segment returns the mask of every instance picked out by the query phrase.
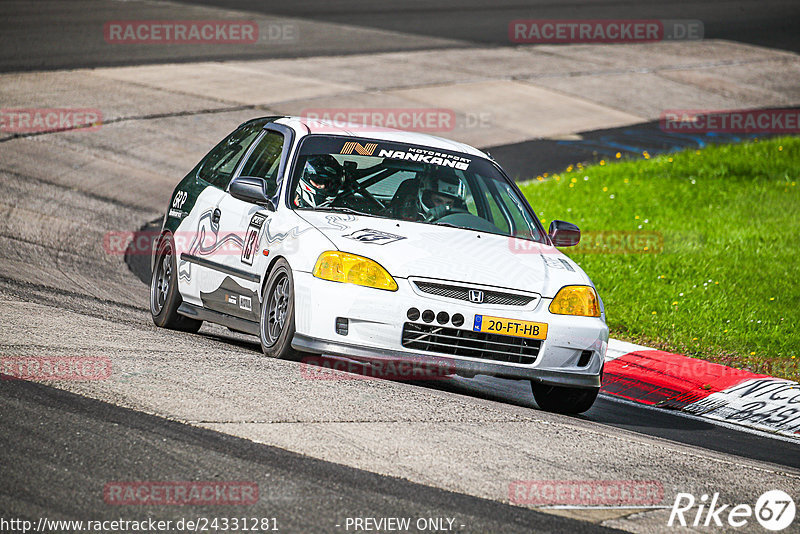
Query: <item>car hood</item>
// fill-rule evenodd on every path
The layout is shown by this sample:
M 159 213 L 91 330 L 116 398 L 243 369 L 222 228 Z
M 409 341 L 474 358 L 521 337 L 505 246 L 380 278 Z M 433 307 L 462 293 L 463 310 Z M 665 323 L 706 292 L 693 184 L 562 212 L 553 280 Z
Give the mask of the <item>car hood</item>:
M 552 246 L 496 235 L 435 225 L 327 212 L 302 211 L 297 213 L 331 240 L 339 250 L 371 258 L 383 266 L 392 275 L 400 278 L 421 277 L 463 282 L 535 292 L 551 299 L 563 285 L 576 284 L 580 285 L 591 284 L 590 280 L 576 264 Z

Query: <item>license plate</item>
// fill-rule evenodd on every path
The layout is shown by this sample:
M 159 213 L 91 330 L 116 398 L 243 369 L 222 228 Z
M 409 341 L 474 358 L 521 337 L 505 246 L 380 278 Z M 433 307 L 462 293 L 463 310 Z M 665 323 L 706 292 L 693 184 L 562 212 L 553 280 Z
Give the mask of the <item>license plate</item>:
M 498 317 L 479 315 L 475 315 L 473 331 L 543 340 L 546 339 L 548 327 L 547 323 L 543 323 L 528 321 L 524 321 Z

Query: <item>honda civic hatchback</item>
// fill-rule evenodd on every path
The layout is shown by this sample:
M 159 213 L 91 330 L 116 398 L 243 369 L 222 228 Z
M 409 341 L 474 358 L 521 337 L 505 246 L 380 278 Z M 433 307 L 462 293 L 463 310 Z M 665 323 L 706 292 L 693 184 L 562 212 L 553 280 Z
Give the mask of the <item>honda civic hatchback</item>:
M 305 354 L 336 355 L 360 361 L 445 361 L 452 374 L 470 377 L 480 374 L 530 381 L 537 405 L 546 410 L 576 414 L 590 409 L 599 390 L 608 337 L 603 304 L 587 274 L 555 247 L 577 245 L 581 231 L 571 223 L 552 221 L 547 232 L 518 188 L 490 156 L 468 145 L 417 133 L 328 123 L 295 117 L 266 117 L 245 122 L 213 148 L 177 186 L 170 199 L 153 257 L 150 308 L 156 326 L 196 333 L 204 320 L 259 337 L 264 354 L 279 358 L 297 358 Z

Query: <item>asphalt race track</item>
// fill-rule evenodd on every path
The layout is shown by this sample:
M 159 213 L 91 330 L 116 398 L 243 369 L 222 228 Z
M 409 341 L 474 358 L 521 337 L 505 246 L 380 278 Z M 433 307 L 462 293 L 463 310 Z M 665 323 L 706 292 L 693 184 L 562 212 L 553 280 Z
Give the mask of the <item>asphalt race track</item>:
M 148 231 L 161 218 L 173 186 L 220 137 L 247 118 L 268 114 L 274 104 L 200 96 L 185 88 L 192 84 L 236 85 L 238 80 L 190 79 L 181 91 L 155 92 L 134 68 L 150 64 L 285 58 L 448 50 L 507 46 L 507 21 L 517 18 L 625 18 L 702 19 L 707 38 L 790 51 L 800 51 L 800 4 L 792 1 L 679 3 L 647 2 L 502 3 L 470 2 L 355 3 L 222 1 L 164 2 L 3 2 L 0 14 L 0 95 L 6 107 L 47 107 L 68 82 L 78 96 L 109 103 L 109 120 L 99 130 L 0 136 L 0 325 L 0 356 L 88 356 L 110 358 L 114 369 L 109 381 L 42 383 L 0 379 L 0 518 L 80 520 L 254 516 L 275 518 L 282 532 L 345 532 L 348 517 L 451 518 L 456 532 L 674 532 L 665 525 L 675 493 L 719 493 L 728 502 L 753 502 L 768 489 L 800 490 L 800 442 L 602 397 L 584 416 L 568 417 L 540 411 L 525 383 L 483 377 L 414 383 L 369 380 L 307 380 L 298 363 L 265 359 L 256 339 L 206 324 L 197 335 L 155 329 L 148 311 L 149 257 L 107 248 L 109 232 Z M 296 24 L 304 37 L 292 46 L 241 49 L 197 46 L 115 48 L 102 41 L 102 26 L 107 20 L 219 18 L 223 9 L 229 19 L 240 13 Z M 576 129 L 572 137 L 497 144 L 489 136 L 481 143 L 518 178 L 593 157 L 618 143 L 656 151 L 676 148 L 657 131 L 654 120 L 632 121 L 626 126 Z M 509 484 L 519 480 L 652 480 L 663 486 L 664 498 L 656 506 L 555 509 L 509 503 Z M 113 506 L 104 501 L 103 487 L 112 481 L 250 481 L 259 485 L 259 503 L 246 508 L 186 506 Z M 122 65 L 132 71 L 60 71 Z M 303 80 L 314 78 L 314 64 L 304 65 Z M 762 60 L 781 66 L 793 58 Z M 780 94 L 787 107 L 799 103 Z
M 3 444 L 4 481 L 2 492 L 3 509 L 23 508 L 29 511 L 16 516 L 36 522 L 38 512 L 67 517 L 90 517 L 101 520 L 138 515 L 105 505 L 102 493 L 75 495 L 75 487 L 102 488 L 106 482 L 130 477 L 163 480 L 212 480 L 223 473 L 230 477 L 258 482 L 260 490 L 259 504 L 247 510 L 248 516 L 277 517 L 280 531 L 332 531 L 349 517 L 399 517 L 411 510 L 426 517 L 451 518 L 460 531 L 521 531 L 533 527 L 542 532 L 613 532 L 580 521 L 459 494 L 314 459 L 253 442 L 181 424 L 32 383 L 16 382 L 6 384 L 0 397 Z M 147 515 L 157 521 L 209 515 L 208 508 L 190 507 L 162 507 Z M 29 462 L 32 449 L 42 463 L 32 470 Z M 55 478 L 47 473 L 46 465 L 61 471 Z
M 704 21 L 704 38 L 730 40 L 785 50 L 800 51 L 800 38 L 795 26 L 800 16 L 800 5 L 792 0 L 772 0 L 757 2 L 742 0 L 718 0 L 703 2 L 667 2 L 655 0 L 547 2 L 540 0 L 528 2 L 486 2 L 481 0 L 417 1 L 410 2 L 395 0 L 365 4 L 356 0 L 335 3 L 319 0 L 284 2 L 253 0 L 208 0 L 176 2 L 105 2 L 98 0 L 38 0 L 34 2 L 7 0 L 0 9 L 9 11 L 0 21 L 0 71 L 33 70 L 165 62 L 345 54 L 482 45 L 508 45 L 508 22 L 517 19 L 632 19 L 695 19 Z M 299 20 L 301 39 L 289 46 L 273 46 L 266 51 L 244 46 L 220 48 L 190 46 L 167 47 L 154 45 L 134 50 L 107 46 L 102 37 L 102 25 L 110 20 L 153 19 L 214 19 L 214 8 L 263 15 L 264 20 Z M 351 28 L 343 32 L 340 23 Z
M 493 2 L 489 5 L 479 0 L 457 0 L 434 2 L 393 0 L 368 5 L 352 0 L 332 4 L 323 0 L 309 0 L 289 3 L 263 2 L 256 0 L 200 0 L 187 3 L 253 11 L 402 32 L 429 37 L 439 37 L 483 44 L 506 44 L 508 40 L 507 22 L 516 19 L 636 19 L 641 18 L 682 19 L 698 19 L 704 22 L 705 38 L 734 40 L 758 45 L 797 51 L 800 41 L 792 25 L 800 15 L 798 5 L 789 1 L 762 2 L 758 3 L 740 1 L 666 2 L 659 0 L 631 1 L 585 1 L 553 2 L 541 0 Z

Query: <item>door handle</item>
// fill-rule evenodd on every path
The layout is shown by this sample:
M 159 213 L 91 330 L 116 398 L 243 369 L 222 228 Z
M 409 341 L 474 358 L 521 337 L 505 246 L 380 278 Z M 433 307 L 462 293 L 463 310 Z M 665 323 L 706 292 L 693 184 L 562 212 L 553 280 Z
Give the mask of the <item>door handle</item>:
M 215 208 L 215 209 L 212 215 L 212 223 L 217 223 L 220 221 L 221 215 L 221 211 L 219 208 Z

